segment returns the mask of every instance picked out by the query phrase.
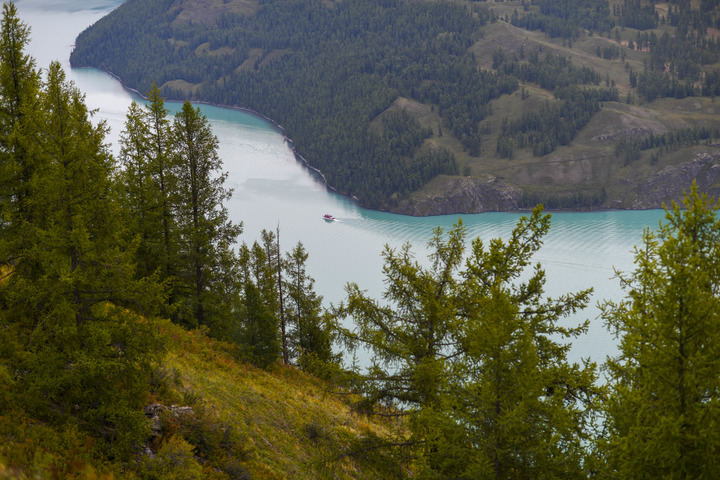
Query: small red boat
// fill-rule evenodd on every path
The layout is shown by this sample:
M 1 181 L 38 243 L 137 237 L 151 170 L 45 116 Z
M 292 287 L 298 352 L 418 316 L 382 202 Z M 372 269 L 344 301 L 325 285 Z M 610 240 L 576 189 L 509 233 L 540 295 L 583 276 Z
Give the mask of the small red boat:
M 329 214 L 325 214 L 323 217 L 324 220 L 330 222 L 334 221 L 335 219 L 336 218 Z

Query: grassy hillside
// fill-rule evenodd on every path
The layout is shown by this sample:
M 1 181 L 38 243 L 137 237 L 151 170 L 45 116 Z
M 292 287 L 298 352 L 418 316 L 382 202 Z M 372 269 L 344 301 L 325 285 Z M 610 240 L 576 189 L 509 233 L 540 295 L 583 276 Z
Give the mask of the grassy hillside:
M 100 442 L 72 426 L 61 431 L 25 415 L 22 405 L 15 405 L 0 417 L 0 479 L 30 479 L 153 478 L 206 479 L 393 478 L 401 465 L 378 450 L 371 456 L 357 454 L 374 438 L 388 436 L 389 427 L 353 413 L 348 400 L 328 391 L 333 389 L 329 384 L 291 367 L 278 366 L 267 372 L 238 361 L 231 345 L 212 340 L 198 331 L 189 331 L 168 322 L 156 325 L 156 331 L 169 348 L 163 363 L 158 366 L 154 388 L 147 398 L 147 404 L 157 403 L 192 407 L 192 414 L 161 413 L 162 436 L 149 441 L 154 455 L 140 454 L 125 463 L 107 458 L 97 446 Z M 9 372 L 0 371 L 2 377 L 0 399 L 13 402 Z
M 490 132 L 483 137 L 483 156 L 471 157 L 455 150 L 457 155 L 470 165 L 474 175 L 484 175 L 510 181 L 528 192 L 538 192 L 545 202 L 564 191 L 597 191 L 605 187 L 607 199 L 597 206 L 608 208 L 629 208 L 634 186 L 654 172 L 690 161 L 703 151 L 716 156 L 716 145 L 700 145 L 682 146 L 673 151 L 654 149 L 641 152 L 639 158 L 629 163 L 615 151 L 620 138 L 627 137 L 640 137 L 650 132 L 658 134 L 696 127 L 719 128 L 720 119 L 714 97 L 665 98 L 647 102 L 630 85 L 628 71 L 632 69 L 637 72 L 643 70 L 643 61 L 647 61 L 648 53 L 628 49 L 626 59 L 606 60 L 595 55 L 596 49 L 618 44 L 616 40 L 598 36 L 584 36 L 569 47 L 564 39 L 551 39 L 541 32 L 534 32 L 518 28 L 504 22 L 496 22 L 485 30 L 486 41 L 476 43 L 472 48 L 480 64 L 489 69 L 492 62 L 492 53 L 498 48 L 510 51 L 541 49 L 569 57 L 576 65 L 587 65 L 607 76 L 617 87 L 621 101 L 604 103 L 602 108 L 570 143 L 545 156 L 535 157 L 530 150 L 518 150 L 511 160 L 497 158 L 494 132 L 498 130 L 503 120 L 517 118 L 538 108 L 538 103 L 551 98 L 552 94 L 532 84 L 523 85 L 530 93 L 523 101 L 520 91 L 504 96 L 493 103 L 494 113 L 486 119 Z M 518 1 L 493 4 L 500 16 L 510 15 Z M 637 29 L 618 29 L 622 39 L 619 44 L 623 46 L 637 35 Z M 719 183 L 704 186 L 717 193 Z M 679 199 L 680 189 L 671 198 Z M 659 154 L 656 161 L 651 160 L 652 154 Z M 658 207 L 648 204 L 643 207 Z
M 281 123 L 300 154 L 321 171 L 336 190 L 356 196 L 364 206 L 414 214 L 431 214 L 523 209 L 543 201 L 549 208 L 650 208 L 679 197 L 695 177 L 703 190 L 720 194 L 715 143 L 720 141 L 720 125 L 713 101 L 719 87 L 712 80 L 720 67 L 717 44 L 720 7 L 706 2 L 632 2 L 593 0 L 554 4 L 546 1 L 375 2 L 212 0 L 128 2 L 79 36 L 71 61 L 76 66 L 93 66 L 112 71 L 130 86 L 146 92 L 154 81 L 170 99 L 188 98 L 253 109 Z M 577 119 L 577 112 L 593 93 L 601 99 L 588 119 Z M 546 80 L 528 79 L 517 72 L 535 62 Z M 402 110 L 411 118 L 385 129 L 383 119 Z M 640 147 L 651 136 L 673 135 L 672 142 Z M 569 59 L 571 65 L 546 73 L 553 58 Z M 701 138 L 677 141 L 675 137 L 704 129 L 710 132 Z M 544 126 L 516 126 L 537 114 Z M 581 82 L 567 70 L 590 72 L 592 79 Z M 567 80 L 578 89 L 573 100 L 564 89 Z M 652 194 L 638 194 L 639 183 Z M 499 53 L 505 56 L 505 65 L 496 61 Z

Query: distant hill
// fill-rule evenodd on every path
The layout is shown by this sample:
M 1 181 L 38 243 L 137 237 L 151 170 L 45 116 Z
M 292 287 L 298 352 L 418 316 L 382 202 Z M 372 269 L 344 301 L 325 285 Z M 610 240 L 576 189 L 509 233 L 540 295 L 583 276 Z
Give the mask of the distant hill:
M 720 91 L 720 7 L 709 1 L 585 0 L 460 1 L 340 0 L 129 0 L 78 36 L 70 61 L 74 67 L 96 67 L 116 74 L 129 87 L 145 93 L 155 82 L 168 99 L 188 99 L 251 109 L 283 126 L 299 155 L 324 174 L 330 187 L 357 198 L 363 206 L 415 215 L 526 209 L 541 201 L 550 209 L 653 208 L 678 197 L 695 179 L 702 190 L 720 195 L 720 119 L 713 99 Z

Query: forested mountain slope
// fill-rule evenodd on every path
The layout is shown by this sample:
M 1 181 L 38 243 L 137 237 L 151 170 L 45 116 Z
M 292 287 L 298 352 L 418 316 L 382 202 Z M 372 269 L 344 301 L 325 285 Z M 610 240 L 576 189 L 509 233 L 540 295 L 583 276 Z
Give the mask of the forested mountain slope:
M 720 45 L 716 36 L 720 12 L 715 2 L 678 0 L 669 2 L 588 0 L 576 1 L 524 0 L 515 2 L 326 0 L 129 0 L 79 36 L 70 60 L 74 67 L 98 67 L 118 75 L 128 87 L 147 93 L 155 82 L 168 99 L 189 99 L 252 109 L 282 125 L 297 151 L 309 164 L 323 172 L 330 187 L 354 196 L 365 206 L 418 215 L 527 208 L 540 201 L 550 208 L 649 208 L 676 197 L 696 178 L 701 189 L 719 193 L 720 164 L 713 147 L 720 125 L 713 101 L 720 88 Z

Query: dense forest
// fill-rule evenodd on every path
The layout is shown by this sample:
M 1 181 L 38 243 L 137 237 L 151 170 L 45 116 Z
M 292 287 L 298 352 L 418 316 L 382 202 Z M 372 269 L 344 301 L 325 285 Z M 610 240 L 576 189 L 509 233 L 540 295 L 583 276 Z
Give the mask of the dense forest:
M 251 109 L 282 125 L 299 155 L 324 174 L 331 187 L 356 197 L 364 206 L 393 210 L 437 177 L 471 176 L 481 183 L 514 165 L 508 162 L 519 155 L 542 169 L 543 159 L 554 159 L 559 147 L 569 147 L 579 156 L 597 157 L 594 144 L 584 144 L 576 138 L 607 103 L 646 104 L 660 98 L 714 97 L 720 89 L 718 70 L 720 43 L 711 30 L 720 25 L 720 9 L 712 2 L 629 0 L 587 0 L 577 1 L 525 0 L 514 2 L 462 1 L 302 1 L 298 0 L 209 2 L 203 9 L 169 0 L 130 0 L 79 35 L 71 59 L 72 65 L 97 67 L 115 73 L 129 87 L 145 93 L 156 83 L 165 97 L 174 100 L 195 100 Z M 577 198 L 595 198 L 570 207 L 596 207 L 620 202 L 627 188 L 621 186 L 627 163 L 613 161 L 613 147 L 600 153 L 606 158 L 589 183 L 559 183 L 555 188 Z M 517 185 L 525 195 L 559 206 L 565 202 L 530 178 Z M 415 113 L 399 114 L 409 103 L 429 108 L 432 122 Z M 525 107 L 505 109 L 502 98 L 521 94 Z M 650 170 L 680 162 L 680 157 L 667 156 L 661 166 L 654 161 Z M 690 118 L 691 125 L 717 130 L 717 125 Z M 502 41 L 497 41 L 498 24 L 509 24 L 514 30 L 502 30 Z M 664 134 L 678 126 L 654 126 L 654 133 Z M 589 53 L 606 63 L 587 62 Z M 624 70 L 604 67 L 624 63 Z M 661 158 L 657 148 L 647 157 Z M 640 176 L 648 170 L 633 166 Z
M 282 124 L 298 151 L 324 173 L 330 184 L 361 198 L 367 205 L 378 206 L 394 194 L 403 194 L 416 189 L 438 174 L 456 174 L 459 169 L 452 155 L 441 148 L 420 148 L 424 138 L 416 136 L 417 122 L 395 119 L 393 129 L 372 130 L 369 123 L 401 96 L 432 101 L 451 119 L 450 129 L 469 146 L 478 145 L 476 126 L 485 116 L 489 100 L 516 89 L 516 80 L 476 69 L 466 51 L 477 29 L 490 18 L 486 9 L 473 18 L 460 6 L 433 3 L 385 4 L 370 1 L 340 2 L 331 10 L 319 2 L 267 2 L 252 17 L 225 15 L 217 27 L 197 29 L 190 24 L 175 25 L 171 2 L 128 2 L 118 10 L 119 24 L 109 17 L 81 35 L 73 54 L 73 65 L 96 65 L 120 75 L 128 85 L 146 92 L 152 82 L 163 86 L 163 93 L 171 99 L 186 95 L 166 83 L 177 78 L 199 86 L 194 97 L 218 104 L 243 106 L 259 112 Z M 138 58 L 143 57 L 153 66 L 150 72 Z M 193 54 L 198 48 L 208 50 L 200 55 Z M 146 23 L 136 23 L 134 18 L 145 18 Z
M 382 301 L 370 298 L 360 285 L 350 283 L 344 303 L 327 309 L 305 266 L 309 254 L 300 242 L 283 254 L 280 231 L 266 231 L 251 245 L 237 243 L 242 226 L 230 223 L 224 203 L 229 197 L 215 138 L 205 117 L 189 102 L 171 119 L 158 86 L 150 85 L 147 104 L 129 106 L 118 157 L 109 154 L 104 123 L 93 123 L 83 97 L 56 61 L 42 72 L 24 51 L 30 37 L 13 4 L 5 3 L 0 29 L 0 474 L 4 478 L 398 478 L 524 479 L 529 478 L 714 478 L 718 476 L 720 373 L 720 204 L 692 187 L 681 204 L 672 204 L 658 230 L 647 230 L 635 253 L 635 270 L 617 274 L 627 296 L 601 305 L 602 319 L 619 341 L 619 353 L 600 366 L 589 361 L 571 363 L 567 357 L 573 341 L 588 332 L 588 322 L 570 326 L 565 318 L 587 306 L 590 289 L 547 298 L 545 270 L 532 262 L 551 226 L 541 204 L 519 220 L 506 239 L 469 238 L 461 220 L 448 231 L 434 230 L 427 267 L 417 261 L 410 245 L 382 251 L 386 289 Z M 406 154 L 428 135 L 406 115 L 386 115 L 382 129 L 394 151 Z M 214 415 L 196 391 L 178 392 L 182 382 L 197 384 L 208 377 L 225 379 L 207 388 L 208 398 L 230 397 L 236 411 L 266 412 L 239 422 L 231 415 Z M 277 417 L 292 402 L 307 403 L 310 389 L 320 399 L 315 413 L 289 430 L 292 419 Z M 234 382 L 253 390 L 270 381 L 285 397 L 254 396 L 227 388 Z M 345 365 L 337 351 L 369 352 L 368 365 Z M 330 420 L 320 412 L 340 403 L 353 413 Z M 312 462 L 292 455 L 301 446 L 313 454 Z M 687 131 L 680 142 L 706 137 L 705 132 Z M 572 89 L 566 94 L 586 103 L 589 97 Z M 146 414 L 160 409 L 157 426 Z M 669 142 L 669 137 L 651 137 L 648 143 Z M 260 377 L 260 368 L 276 374 Z

